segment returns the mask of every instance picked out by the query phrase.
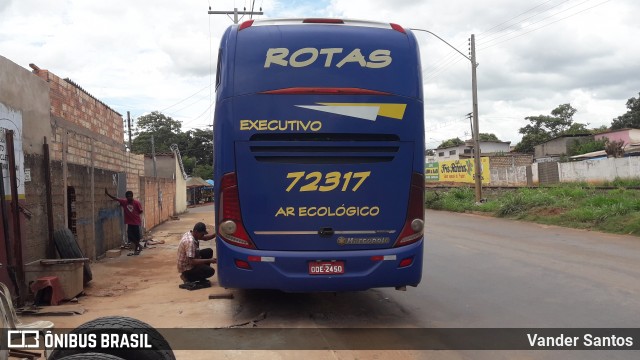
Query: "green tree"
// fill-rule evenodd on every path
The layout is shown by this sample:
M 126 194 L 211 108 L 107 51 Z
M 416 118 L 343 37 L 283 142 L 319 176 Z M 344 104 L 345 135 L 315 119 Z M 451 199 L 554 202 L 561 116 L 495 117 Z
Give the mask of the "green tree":
M 611 129 L 614 130 L 625 128 L 640 128 L 640 91 L 638 98 L 629 98 L 626 104 L 628 111 L 624 114 L 618 117 L 612 121 L 611 125 Z
M 523 135 L 522 139 L 515 147 L 515 152 L 532 153 L 535 146 L 562 135 L 569 134 L 590 133 L 586 127 L 589 124 L 574 123 L 573 116 L 578 111 L 569 104 L 562 104 L 551 111 L 551 115 L 541 115 L 528 117 L 524 118 L 531 123 L 519 129 L 519 133 Z
M 571 126 L 562 132 L 561 135 L 576 135 L 591 134 L 594 132 L 586 127 L 590 124 L 574 123 Z
M 150 114 L 138 117 L 136 121 L 136 128 L 134 132 L 135 138 L 132 142 L 132 152 L 140 154 L 151 154 L 152 150 L 151 138 L 153 137 L 156 153 L 169 153 L 171 144 L 181 142 L 182 135 L 180 122 L 157 111 L 155 111 Z
M 439 149 L 462 145 L 465 143 L 460 138 L 456 137 L 457 138 L 452 138 L 444 141 L 436 148 Z
M 608 140 L 604 139 L 605 140 L 590 140 L 586 141 L 574 140 L 572 144 L 568 148 L 568 156 L 574 156 L 602 150 L 605 150 L 606 145 Z
M 184 152 L 187 156 L 197 158 L 197 165 L 206 165 L 204 164 L 212 165 L 213 159 L 213 148 L 212 131 L 210 128 L 205 130 L 197 129 L 190 130 L 184 133 L 184 144 L 181 148 L 181 152 Z
M 197 165 L 197 161 L 195 157 L 183 156 L 182 157 L 183 165 L 186 173 L 189 175 L 194 176 L 194 169 L 195 169 Z
M 479 133 L 479 140 L 482 141 L 500 141 L 495 134 L 491 133 Z
M 213 177 L 213 166 L 210 164 L 198 164 L 194 170 L 193 172 L 193 176 L 199 177 L 205 180 L 214 178 Z
M 599 126 L 601 127 L 591 129 L 591 133 L 595 135 L 595 134 L 599 134 L 602 133 L 607 132 L 610 130 L 608 126 L 604 125 Z

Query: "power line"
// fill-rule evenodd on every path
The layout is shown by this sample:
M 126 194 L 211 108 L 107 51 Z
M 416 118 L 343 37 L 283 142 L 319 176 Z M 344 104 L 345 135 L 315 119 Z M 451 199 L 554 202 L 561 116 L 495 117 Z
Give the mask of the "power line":
M 565 3 L 571 0 L 565 0 L 558 4 L 543 11 L 537 13 L 520 21 L 517 23 L 501 29 L 493 31 L 492 30 L 508 23 L 544 5 L 554 0 L 549 0 L 540 4 L 520 14 L 515 16 L 508 20 L 495 26 L 488 30 L 482 33 L 477 36 L 483 35 L 487 37 L 492 33 L 498 33 L 513 27 L 525 21 L 544 13 Z M 485 33 L 489 33 L 486 36 Z
M 196 120 L 197 120 L 207 113 L 213 106 L 215 103 L 216 102 L 211 102 L 209 106 L 199 115 L 196 117 L 189 120 L 183 122 L 183 126 L 184 126 Z
M 565 0 L 551 7 L 547 8 L 521 20 L 519 22 L 503 28 L 497 29 L 506 24 L 548 4 L 554 0 L 547 0 L 517 15 L 490 28 L 482 33 L 489 35 L 493 33 L 498 34 L 506 30 L 522 24 L 525 21 L 536 17 L 558 7 L 572 0 Z M 430 66 L 422 69 L 423 75 L 423 81 L 431 80 L 441 75 L 446 70 L 460 61 L 462 59 L 452 60 L 455 54 L 452 50 L 448 54 Z M 550 15 L 530 24 L 525 25 L 519 29 L 511 31 L 496 37 L 487 36 L 477 45 L 485 45 L 523 29 L 544 21 L 588 2 L 593 0 L 587 0 L 575 5 Z M 492 45 L 480 48 L 485 49 L 542 28 L 600 5 L 612 0 L 608 0 L 591 7 L 583 10 L 566 17 L 550 23 L 543 26 L 513 37 Z
M 480 51 L 503 43 L 514 39 L 519 37 L 546 27 L 551 25 L 582 13 L 611 1 L 612 0 L 606 0 L 595 5 L 582 10 L 567 16 L 546 24 L 542 26 L 512 37 L 500 42 L 481 48 Z M 567 10 L 583 4 L 591 0 L 587 0 L 579 4 L 568 9 Z M 565 11 L 565 10 L 553 15 L 554 16 Z M 531 25 L 536 24 L 532 23 Z M 547 18 L 543 19 L 544 20 Z
M 442 128 L 449 126 L 458 122 L 465 121 L 466 123 L 467 119 L 468 118 L 463 118 L 461 119 L 449 120 L 439 124 L 433 127 L 429 128 L 425 128 L 425 131 L 435 131 Z
M 462 59 L 458 59 L 454 61 L 447 64 L 440 69 L 432 72 L 432 75 L 425 75 L 425 78 L 424 76 L 423 81 L 427 81 L 432 79 L 440 75 L 441 74 L 450 67 L 456 64 L 461 61 L 462 61 Z
M 172 105 L 161 110 L 159 110 L 159 112 L 163 112 L 171 108 L 180 104 L 196 95 L 205 90 L 211 88 L 211 86 L 214 84 L 212 83 L 211 83 L 208 85 L 189 96 L 183 99 Z

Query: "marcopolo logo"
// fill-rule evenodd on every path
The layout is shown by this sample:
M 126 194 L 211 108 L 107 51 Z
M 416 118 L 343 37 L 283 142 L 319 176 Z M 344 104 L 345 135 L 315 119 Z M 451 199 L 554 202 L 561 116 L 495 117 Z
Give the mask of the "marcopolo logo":
M 7 330 L 7 339 L 8 349 L 17 348 L 21 349 L 28 348 L 39 348 L 40 344 L 40 334 L 38 330 Z

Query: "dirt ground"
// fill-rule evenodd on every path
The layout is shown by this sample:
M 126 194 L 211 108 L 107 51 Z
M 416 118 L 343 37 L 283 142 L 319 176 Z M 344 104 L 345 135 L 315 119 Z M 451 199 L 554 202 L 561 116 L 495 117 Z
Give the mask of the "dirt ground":
M 121 255 L 115 258 L 104 258 L 90 263 L 94 279 L 84 287 L 84 295 L 78 297 L 78 302 L 65 302 L 58 306 L 49 308 L 63 311 L 66 309 L 83 310 L 84 314 L 68 316 L 22 316 L 23 321 L 48 320 L 54 322 L 56 328 L 71 329 L 99 317 L 115 315 L 133 317 L 158 328 L 182 327 L 186 328 L 215 327 L 224 327 L 232 322 L 232 314 L 228 312 L 230 299 L 220 299 L 210 300 L 208 295 L 229 295 L 230 291 L 217 287 L 216 277 L 212 277 L 212 288 L 189 291 L 177 287 L 182 283 L 176 268 L 176 260 L 177 246 L 182 234 L 191 229 L 196 222 L 203 221 L 213 232 L 213 205 L 199 207 L 190 208 L 188 212 L 179 216 L 179 220 L 170 220 L 151 230 L 151 238 L 155 241 L 164 241 L 164 244 L 151 245 L 138 256 L 126 256 L 131 251 L 123 249 Z M 199 359 L 198 352 L 204 358 L 211 358 L 205 352 L 175 351 L 177 358 Z M 201 248 L 211 247 L 211 241 L 201 242 Z
M 218 287 L 216 276 L 212 278 L 212 288 L 190 291 L 178 288 L 181 283 L 176 267 L 177 246 L 182 235 L 193 227 L 196 222 L 203 221 L 213 232 L 213 205 L 206 205 L 192 208 L 186 213 L 179 216 L 179 220 L 171 220 L 154 228 L 150 233 L 153 241 L 164 241 L 164 244 L 152 245 L 137 256 L 126 256 L 130 251 L 123 249 L 121 255 L 115 258 L 104 258 L 90 263 L 94 279 L 84 287 L 84 295 L 77 298 L 78 302 L 65 302 L 58 306 L 45 308 L 58 310 L 73 309 L 85 310 L 83 314 L 62 316 L 56 315 L 22 316 L 23 321 L 46 320 L 53 321 L 57 329 L 71 329 L 96 318 L 115 315 L 136 318 L 158 328 L 213 328 L 230 326 L 246 320 L 234 318 L 234 299 L 227 298 L 235 293 Z M 177 359 L 189 359 L 193 360 L 217 358 L 228 359 L 348 359 L 421 358 L 427 355 L 409 351 L 302 351 L 212 351 L 174 350 Z M 200 247 L 204 248 L 215 246 L 211 241 L 203 241 Z M 210 295 L 216 295 L 217 299 L 209 299 Z
M 84 287 L 84 296 L 79 296 L 77 303 L 66 302 L 55 308 L 76 307 L 84 308 L 85 314 L 70 316 L 57 316 L 53 318 L 57 328 L 72 328 L 98 317 L 113 315 L 134 317 L 158 328 L 181 327 L 200 327 L 223 326 L 231 319 L 224 315 L 220 305 L 224 300 L 208 300 L 210 294 L 228 294 L 229 292 L 216 286 L 216 277 L 212 278 L 212 288 L 189 291 L 177 287 L 182 283 L 176 268 L 177 245 L 183 233 L 191 229 L 196 222 L 201 221 L 213 228 L 213 205 L 198 208 L 193 208 L 187 213 L 180 216 L 178 220 L 170 220 L 150 231 L 153 241 L 164 241 L 164 244 L 151 245 L 138 256 L 126 256 L 131 251 L 123 249 L 121 255 L 115 258 L 104 258 L 90 263 L 94 279 Z M 210 241 L 201 242 L 201 248 L 212 246 Z

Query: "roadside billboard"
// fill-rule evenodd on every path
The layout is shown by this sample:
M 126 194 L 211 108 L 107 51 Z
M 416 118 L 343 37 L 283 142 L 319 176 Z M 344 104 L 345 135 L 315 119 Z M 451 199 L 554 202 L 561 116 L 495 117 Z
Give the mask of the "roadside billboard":
M 425 178 L 426 182 L 450 182 L 471 183 L 475 183 L 474 176 L 475 172 L 473 159 L 463 159 L 459 160 L 454 160 L 429 163 L 425 163 Z M 489 157 L 481 157 L 481 164 L 482 184 L 490 184 Z

